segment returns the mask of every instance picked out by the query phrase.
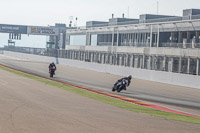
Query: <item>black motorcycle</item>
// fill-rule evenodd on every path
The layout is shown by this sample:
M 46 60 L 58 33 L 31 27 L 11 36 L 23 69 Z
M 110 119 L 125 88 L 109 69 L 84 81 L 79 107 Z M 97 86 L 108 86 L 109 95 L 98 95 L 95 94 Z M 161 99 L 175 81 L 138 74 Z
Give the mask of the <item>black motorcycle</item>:
M 126 90 L 126 88 L 128 85 L 128 81 L 124 79 L 123 80 L 117 83 L 113 86 L 112 91 L 115 91 L 119 92 L 123 90 Z
M 56 71 L 55 67 L 51 68 L 49 71 L 50 77 L 54 78 L 53 77 L 54 74 L 55 76 L 55 69 Z

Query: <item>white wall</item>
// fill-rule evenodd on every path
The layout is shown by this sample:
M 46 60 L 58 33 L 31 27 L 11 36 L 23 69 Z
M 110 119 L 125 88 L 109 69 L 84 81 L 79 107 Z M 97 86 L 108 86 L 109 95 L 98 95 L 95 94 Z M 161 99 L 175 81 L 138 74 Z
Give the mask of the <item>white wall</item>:
M 125 76 L 129 75 L 133 75 L 134 78 L 147 80 L 176 85 L 184 86 L 189 87 L 196 88 L 200 89 L 200 76 L 183 74 L 174 73 L 170 72 L 166 72 L 150 70 L 141 69 L 131 68 L 119 66 L 110 65 L 104 64 L 100 64 L 87 62 L 72 60 L 61 58 L 56 59 L 55 57 L 51 57 L 35 55 L 20 53 L 14 52 L 4 51 L 4 54 L 8 56 L 11 56 L 16 57 L 21 59 L 25 59 L 33 61 L 49 62 L 47 63 L 53 62 L 57 62 L 57 60 L 59 64 L 71 66 L 73 67 L 86 69 L 96 71 L 101 72 L 118 75 Z

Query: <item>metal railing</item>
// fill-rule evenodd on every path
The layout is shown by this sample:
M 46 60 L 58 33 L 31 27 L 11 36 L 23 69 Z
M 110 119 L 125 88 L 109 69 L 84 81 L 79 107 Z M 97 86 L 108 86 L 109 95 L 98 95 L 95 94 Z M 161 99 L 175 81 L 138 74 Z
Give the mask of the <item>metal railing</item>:
M 44 55 L 44 54 L 47 49 L 43 48 L 37 48 L 23 47 L 9 46 L 4 46 L 4 50 L 6 50 L 18 52 L 31 54 Z
M 138 42 L 122 42 L 118 43 L 119 48 L 120 46 L 135 47 L 150 47 L 150 43 Z M 96 45 L 101 46 L 112 46 L 112 42 L 100 42 Z M 113 46 L 117 46 L 117 43 L 115 42 L 114 41 Z
M 187 48 L 191 49 L 195 49 L 200 48 L 200 43 L 161 43 L 160 42 L 159 47 L 163 47 L 178 48 L 187 49 Z M 135 47 L 150 47 L 150 44 L 151 43 L 145 42 L 147 43 L 143 42 L 121 42 L 119 43 L 118 44 L 120 48 L 120 46 Z M 112 42 L 100 42 L 96 45 L 101 46 L 112 46 Z M 152 46 L 151 47 L 157 47 L 157 43 L 152 43 Z M 113 44 L 113 46 L 117 46 L 117 44 L 115 41 Z
M 186 48 L 192 49 L 196 49 L 198 48 L 199 50 L 200 46 L 200 43 L 171 43 L 165 42 L 167 43 L 161 43 L 160 42 L 159 47 L 164 47 L 177 48 L 188 49 Z M 118 44 L 119 48 L 120 46 L 135 47 L 150 47 L 150 44 L 149 42 L 144 43 L 146 42 L 119 42 Z M 112 42 L 98 42 L 97 46 L 112 46 Z M 152 46 L 151 47 L 157 47 L 157 43 L 152 43 Z M 114 41 L 113 46 L 117 46 L 117 42 L 115 42 Z
M 121 43 L 121 46 L 125 46 L 134 47 L 150 47 L 150 43 L 136 42 L 125 42 Z
M 96 45 L 101 46 L 112 46 L 112 42 L 98 42 L 98 44 Z
M 200 43 L 161 43 L 160 47 L 167 47 L 180 48 L 200 48 Z

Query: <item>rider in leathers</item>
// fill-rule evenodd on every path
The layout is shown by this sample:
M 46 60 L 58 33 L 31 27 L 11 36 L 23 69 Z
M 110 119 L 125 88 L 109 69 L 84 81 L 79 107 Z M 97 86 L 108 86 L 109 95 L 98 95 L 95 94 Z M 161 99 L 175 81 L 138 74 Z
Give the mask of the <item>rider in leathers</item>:
M 55 68 L 56 71 L 56 66 L 53 61 L 49 66 L 49 71 L 50 73 L 51 69 Z M 54 73 L 55 75 L 55 70 Z

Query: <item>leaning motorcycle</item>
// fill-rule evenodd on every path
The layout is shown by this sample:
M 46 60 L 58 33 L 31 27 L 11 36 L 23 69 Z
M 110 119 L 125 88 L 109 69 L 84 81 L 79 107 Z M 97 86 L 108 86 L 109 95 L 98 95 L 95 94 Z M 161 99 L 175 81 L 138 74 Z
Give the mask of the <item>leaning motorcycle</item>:
M 123 80 L 119 82 L 115 85 L 113 86 L 112 91 L 116 91 L 119 92 L 126 89 L 127 85 L 128 85 L 128 81 L 124 79 L 125 80 Z

